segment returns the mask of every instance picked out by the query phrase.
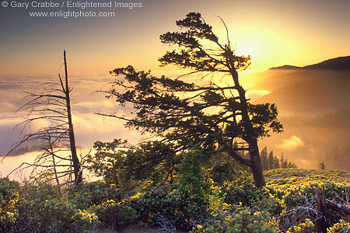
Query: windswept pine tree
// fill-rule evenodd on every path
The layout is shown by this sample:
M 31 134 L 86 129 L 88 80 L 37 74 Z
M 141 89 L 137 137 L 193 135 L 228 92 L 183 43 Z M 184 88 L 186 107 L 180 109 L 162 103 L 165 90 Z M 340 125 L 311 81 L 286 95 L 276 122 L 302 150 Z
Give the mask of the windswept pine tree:
M 276 106 L 269 103 L 252 105 L 246 97 L 246 93 L 239 80 L 238 72 L 249 67 L 250 63 L 250 56 L 237 56 L 231 45 L 228 29 L 223 20 L 222 22 L 228 32 L 225 40 L 220 40 L 210 25 L 205 22 L 200 13 L 189 13 L 185 19 L 175 22 L 181 30 L 174 32 L 168 32 L 160 36 L 161 43 L 168 45 L 174 45 L 175 49 L 167 52 L 159 60 L 162 66 L 173 65 L 192 71 L 175 79 L 164 76 L 156 77 L 149 72 L 135 70 L 132 66 L 118 68 L 112 71 L 118 78 L 109 92 L 110 97 L 115 97 L 117 102 L 123 106 L 130 102 L 134 107 L 136 115 L 132 118 L 127 118 L 120 116 L 112 116 L 125 120 L 127 126 L 145 132 L 153 133 L 167 141 L 172 142 L 183 149 L 189 143 L 194 143 L 204 149 L 216 149 L 250 168 L 254 178 L 255 185 L 261 187 L 265 185 L 258 144 L 258 139 L 267 136 L 272 132 L 282 132 L 282 126 L 277 119 L 278 112 Z M 200 78 L 201 82 L 193 82 L 193 75 Z M 243 158 L 239 152 L 246 152 L 250 155 Z M 230 80 L 225 83 L 221 80 Z

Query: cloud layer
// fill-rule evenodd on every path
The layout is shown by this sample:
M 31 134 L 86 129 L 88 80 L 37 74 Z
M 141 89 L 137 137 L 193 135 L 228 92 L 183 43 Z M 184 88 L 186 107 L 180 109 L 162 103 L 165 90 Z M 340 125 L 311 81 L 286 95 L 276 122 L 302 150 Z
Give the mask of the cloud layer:
M 293 150 L 304 145 L 304 143 L 300 137 L 294 135 L 287 139 L 284 139 L 282 144 L 277 146 L 279 147 L 286 150 Z
M 105 94 L 96 91 L 103 90 L 107 90 L 110 86 L 109 82 L 114 80 L 113 76 L 103 74 L 89 75 L 72 75 L 70 81 L 70 85 L 73 89 L 71 96 L 73 119 L 76 134 L 77 144 L 83 147 L 92 147 L 93 143 L 98 140 L 104 141 L 116 138 L 129 138 L 132 143 L 136 143 L 143 138 L 138 132 L 124 128 L 122 120 L 104 117 L 94 114 L 97 113 L 116 114 L 121 116 L 130 115 L 131 107 L 120 107 L 114 100 L 105 98 Z M 48 82 L 56 82 L 59 80 L 54 76 L 27 76 L 21 75 L 19 76 L 0 76 L 0 95 L 3 97 L 0 103 L 0 154 L 6 154 L 11 146 L 20 139 L 23 135 L 20 134 L 20 128 L 13 128 L 25 119 L 26 112 L 14 112 L 29 99 L 24 98 L 27 92 L 41 93 L 44 90 Z M 23 132 L 33 132 L 45 124 L 37 121 Z

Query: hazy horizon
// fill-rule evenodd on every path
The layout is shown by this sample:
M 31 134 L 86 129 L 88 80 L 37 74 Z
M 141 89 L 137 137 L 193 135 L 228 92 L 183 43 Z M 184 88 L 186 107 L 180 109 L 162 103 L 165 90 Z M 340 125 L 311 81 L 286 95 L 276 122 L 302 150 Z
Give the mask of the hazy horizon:
M 281 157 L 282 152 L 285 158 L 301 167 L 308 168 L 317 168 L 317 161 L 321 161 L 327 158 L 327 152 L 333 150 L 337 147 L 344 148 L 350 144 L 346 136 L 350 131 L 345 119 L 335 118 L 339 123 L 339 125 L 330 123 L 328 119 L 338 111 L 347 110 L 350 114 L 350 108 L 329 109 L 318 106 L 316 109 L 323 111 L 311 115 L 301 111 L 295 111 L 291 114 L 282 110 L 298 103 L 291 103 L 277 106 L 280 110 L 279 118 L 284 125 L 285 129 L 282 134 L 272 134 L 271 137 L 260 140 L 260 149 L 267 146 L 269 150 L 273 150 L 276 156 Z M 112 118 L 108 118 L 96 115 L 95 113 L 117 114 L 121 116 L 128 116 L 133 109 L 129 107 L 121 107 L 112 99 L 106 99 L 104 93 L 95 92 L 99 90 L 107 90 L 110 86 L 110 82 L 114 80 L 113 76 L 108 74 L 104 75 L 98 74 L 89 76 L 85 75 L 71 75 L 71 87 L 73 87 L 72 98 L 72 104 L 73 118 L 78 146 L 84 148 L 92 148 L 94 141 L 111 141 L 115 138 L 119 138 L 128 139 L 131 143 L 135 144 L 143 140 L 148 135 L 142 135 L 137 131 L 124 128 L 123 121 Z M 4 97 L 0 103 L 2 110 L 0 125 L 0 154 L 6 154 L 12 144 L 19 140 L 21 128 L 13 129 L 14 126 L 24 120 L 25 111 L 14 114 L 19 105 L 24 103 L 24 99 L 25 93 L 20 94 L 13 91 L 18 89 L 24 91 L 40 92 L 42 87 L 41 83 L 58 79 L 54 75 L 47 76 L 48 81 L 43 78 L 46 76 L 30 76 L 30 80 L 25 76 L 13 76 L 5 81 L 4 76 L 0 76 L 2 83 L 0 92 Z M 262 89 L 254 89 L 248 88 L 247 95 L 255 102 L 276 92 Z M 46 124 L 44 122 L 31 125 L 31 130 L 34 131 Z M 280 77 L 287 77 L 286 72 L 282 71 Z M 321 117 L 325 117 L 323 121 L 315 121 Z M 268 70 L 259 74 L 269 74 Z M 249 75 L 242 79 L 242 82 L 246 77 L 249 81 Z M 277 73 L 273 71 L 273 78 Z M 307 99 L 304 104 L 307 106 Z M 302 108 L 299 102 L 300 109 Z M 257 74 L 250 74 L 253 76 Z

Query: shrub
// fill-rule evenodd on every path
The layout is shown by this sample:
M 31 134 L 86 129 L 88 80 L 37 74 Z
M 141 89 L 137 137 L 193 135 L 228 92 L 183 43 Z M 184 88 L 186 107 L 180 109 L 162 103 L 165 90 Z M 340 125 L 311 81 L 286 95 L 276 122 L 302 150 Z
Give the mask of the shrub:
M 315 227 L 313 223 L 310 219 L 306 218 L 305 220 L 296 226 L 294 226 L 289 229 L 288 229 L 287 233 L 303 233 L 316 232 L 316 231 Z
M 217 186 L 212 185 L 211 188 L 211 193 L 208 198 L 208 206 L 207 210 L 209 214 L 213 216 L 217 216 L 223 208 L 225 208 L 229 206 L 228 204 L 224 202 L 226 195 L 226 193 L 223 194 L 221 188 Z
M 340 221 L 335 224 L 331 227 L 327 229 L 327 233 L 342 233 L 346 232 L 346 233 L 350 232 L 350 224 L 349 222 L 345 222 L 342 218 Z
M 58 200 L 53 199 L 44 201 L 43 203 L 37 203 L 32 200 L 22 200 L 20 209 L 21 211 L 20 220 L 18 223 L 17 228 L 19 228 L 21 232 L 83 232 L 91 227 L 96 226 L 100 223 L 99 222 L 95 214 L 84 211 L 77 209 L 75 205 L 71 203 L 66 200 Z M 31 208 L 35 205 L 36 209 Z
M 66 201 L 55 200 L 53 199 L 51 200 L 47 200 L 44 202 L 39 210 L 40 216 L 41 221 L 48 224 L 48 228 L 55 231 L 60 232 L 69 232 L 71 229 L 73 222 L 73 217 L 76 213 L 77 212 L 76 207 L 72 204 Z
M 139 215 L 135 209 L 130 206 L 126 203 L 120 203 L 116 204 L 113 200 L 109 200 L 96 208 L 96 212 L 100 221 L 106 226 L 110 226 L 117 229 L 126 226 L 135 222 L 136 222 L 139 217 Z
M 178 229 L 186 230 L 190 230 L 194 224 L 194 220 L 198 218 L 203 215 L 198 205 L 187 198 L 185 194 L 181 191 L 177 189 L 172 190 L 167 186 L 160 186 L 152 189 L 151 191 L 147 192 L 139 197 L 130 200 L 130 204 L 140 215 L 139 220 L 145 223 L 153 225 L 161 225 L 166 224 L 170 226 L 174 226 Z
M 215 164 L 210 170 L 210 175 L 214 182 L 219 185 L 223 185 L 226 181 L 232 181 L 232 178 L 237 176 L 237 172 L 235 171 L 233 166 L 232 164 L 225 161 L 224 163 L 219 164 Z
M 331 183 L 327 182 L 328 183 L 309 183 L 302 185 L 297 188 L 288 190 L 284 197 L 284 201 L 286 206 L 286 210 L 281 216 L 280 228 L 284 230 L 292 230 L 297 226 L 304 223 L 308 219 L 314 223 L 318 217 L 316 207 L 316 189 L 325 188 L 325 195 L 326 199 L 335 200 L 343 202 L 347 199 L 347 194 L 349 191 L 349 187 L 346 187 L 340 184 Z M 341 218 L 341 215 L 338 213 L 333 211 L 328 217 L 327 215 L 327 221 L 330 223 L 338 222 Z
M 259 211 L 253 212 L 249 208 L 245 207 L 234 207 L 237 208 L 227 212 L 221 216 L 221 219 L 211 220 L 202 225 L 198 225 L 192 229 L 191 233 L 224 233 L 229 232 L 252 233 L 258 233 L 262 232 L 267 233 L 272 233 L 276 231 L 267 223 L 270 221 L 270 217 L 268 213 Z
M 347 200 L 347 196 L 350 190 L 349 187 L 345 187 L 345 186 L 333 183 L 309 183 L 290 190 L 287 193 L 284 197 L 287 210 L 300 206 L 307 204 L 308 200 L 311 204 L 315 204 L 315 198 L 314 198 L 316 194 L 315 190 L 325 188 L 325 194 L 326 198 L 331 200 L 335 199 L 342 200 Z
M 244 183 L 239 186 L 228 186 L 224 192 L 227 193 L 225 202 L 228 204 L 242 205 L 250 208 L 255 210 L 264 211 L 268 212 L 272 214 L 272 216 L 278 216 L 282 212 L 283 208 L 283 202 L 277 197 L 277 193 L 272 188 L 266 189 L 268 188 L 258 188 L 250 183 Z
M 152 185 L 154 185 L 161 181 L 166 182 L 173 179 L 174 165 L 178 163 L 178 158 L 172 144 L 167 144 L 157 141 L 151 141 L 142 143 L 137 146 L 130 146 L 127 142 L 120 139 L 115 139 L 114 141 L 105 143 L 99 141 L 95 142 L 94 147 L 96 151 L 95 155 L 88 155 L 85 162 L 85 167 L 96 174 L 98 176 L 102 176 L 106 183 L 113 184 L 120 188 L 129 189 L 134 187 L 129 187 L 131 181 L 141 181 L 150 180 Z M 126 148 L 122 150 L 119 148 Z
M 81 183 L 77 186 L 70 189 L 68 194 L 68 198 L 71 202 L 75 204 L 78 209 L 87 209 L 94 205 L 99 205 L 108 200 L 113 200 L 119 202 L 122 198 L 123 193 L 117 189 L 116 189 L 115 185 L 109 185 L 103 182 L 94 182 L 90 183 Z
M 85 210 L 78 209 L 76 205 L 67 199 L 67 193 L 64 191 L 60 191 L 58 187 L 43 183 L 34 185 L 28 184 L 21 186 L 14 182 L 8 182 L 7 186 L 5 189 L 7 194 L 3 195 L 5 192 L 0 191 L 1 195 L 8 197 L 8 194 L 12 189 L 8 187 L 8 184 L 15 184 L 16 195 L 12 197 L 16 197 L 14 202 L 7 200 L 7 204 L 13 203 L 13 213 L 11 223 L 7 220 L 6 228 L 0 229 L 0 232 L 29 232 L 33 233 L 38 232 L 42 233 L 49 232 L 82 232 L 92 227 L 97 226 L 99 222 L 96 215 Z M 1 214 L 1 219 L 6 219 L 3 217 L 10 216 L 5 214 Z M 5 187 L 0 184 L 0 185 L 0 190 Z
M 186 198 L 183 192 L 177 189 L 172 190 L 167 186 L 158 186 L 143 194 L 138 193 L 138 194 L 128 199 L 118 203 L 112 200 L 107 201 L 96 207 L 96 212 L 99 218 L 99 220 L 107 226 L 111 226 L 118 229 L 137 222 L 155 226 L 162 226 L 175 227 L 179 229 L 187 230 L 191 229 L 193 225 L 192 221 L 200 215 L 200 212 L 197 205 Z
M 2 179 L 0 179 L 0 232 L 9 232 L 11 228 L 15 226 L 19 213 L 17 208 L 16 207 L 18 201 L 19 195 L 18 191 L 19 189 L 19 184 L 6 178 Z
M 202 166 L 203 161 L 208 157 L 208 154 L 205 152 L 195 148 L 192 149 L 182 155 L 182 160 L 180 164 L 176 165 L 176 169 L 179 173 L 178 189 L 179 189 L 188 195 L 192 199 L 196 202 L 203 205 L 208 197 L 209 189 L 209 184 L 205 180 L 204 172 Z

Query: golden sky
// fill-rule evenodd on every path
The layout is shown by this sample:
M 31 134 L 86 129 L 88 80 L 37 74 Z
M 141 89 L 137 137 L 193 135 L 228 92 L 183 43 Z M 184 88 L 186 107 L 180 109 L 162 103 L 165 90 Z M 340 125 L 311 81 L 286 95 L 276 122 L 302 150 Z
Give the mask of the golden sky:
M 192 11 L 200 12 L 208 23 L 212 25 L 223 40 L 225 35 L 223 26 L 217 16 L 223 18 L 229 28 L 231 41 L 238 54 L 252 55 L 252 70 L 259 70 L 286 64 L 303 66 L 340 56 L 344 56 L 350 54 L 350 32 L 348 24 L 350 20 L 350 0 L 268 0 L 232 1 L 220 0 L 216 1 L 202 0 L 179 1 L 167 0 L 136 0 L 128 2 L 141 2 L 142 6 L 131 9 L 127 8 L 92 8 L 84 10 L 101 11 L 115 11 L 115 17 L 103 18 L 83 17 L 75 19 L 32 17 L 28 17 L 29 11 L 36 11 L 83 10 L 76 8 L 37 8 L 23 9 L 16 7 L 0 7 L 0 29 L 1 33 L 0 42 L 0 74 L 56 74 L 59 70 L 62 59 L 62 50 L 67 49 L 70 73 L 106 73 L 115 68 L 131 64 L 139 69 L 154 70 L 159 69 L 157 59 L 170 47 L 160 44 L 159 35 L 168 31 L 176 31 L 175 21 L 184 18 L 186 14 Z
M 159 66 L 158 58 L 171 48 L 160 43 L 159 36 L 165 32 L 177 30 L 176 20 L 182 19 L 190 12 L 200 12 L 205 19 L 214 29 L 222 40 L 227 36 L 218 15 L 224 20 L 230 31 L 230 39 L 238 54 L 251 55 L 252 59 L 251 71 L 257 71 L 287 64 L 301 66 L 313 64 L 328 59 L 350 54 L 350 31 L 349 27 L 350 17 L 350 0 L 344 0 L 215 0 L 125 0 L 129 3 L 142 3 L 142 7 L 131 9 L 126 8 L 86 9 L 81 11 L 108 11 L 116 13 L 114 17 L 104 18 L 59 18 L 29 17 L 29 12 L 42 11 L 46 12 L 76 10 L 81 9 L 55 8 L 37 8 L 23 9 L 10 6 L 6 7 L 0 6 L 0 97 L 0 154 L 6 153 L 10 145 L 19 140 L 18 132 L 13 131 L 13 126 L 22 121 L 22 115 L 14 115 L 14 111 L 22 104 L 23 90 L 36 92 L 42 89 L 44 80 L 57 80 L 57 72 L 63 72 L 62 65 L 63 50 L 67 49 L 70 78 L 74 89 L 72 97 L 73 103 L 74 120 L 78 145 L 89 148 L 95 140 L 105 141 L 120 137 L 131 139 L 131 143 L 136 143 L 143 137 L 136 132 L 125 129 L 122 122 L 96 116 L 95 112 L 124 114 L 132 110 L 119 107 L 113 100 L 106 100 L 103 94 L 96 94 L 95 90 L 108 89 L 111 80 L 108 72 L 115 68 L 131 65 L 138 69 L 151 70 L 156 73 L 168 75 L 176 72 L 171 68 L 162 70 Z M 269 139 L 272 145 L 276 145 L 276 151 L 283 150 L 286 156 L 295 156 L 295 150 L 300 150 L 300 156 L 294 159 L 305 157 L 305 151 L 319 155 L 315 148 L 320 148 L 321 143 L 313 147 L 297 129 L 293 130 L 286 129 L 285 133 Z M 263 89 L 251 89 L 247 91 L 248 98 L 257 98 L 270 92 Z M 325 138 L 329 139 L 329 133 L 322 133 L 313 134 Z M 16 1 L 8 0 L 9 4 Z M 51 2 L 63 3 L 58 0 Z

